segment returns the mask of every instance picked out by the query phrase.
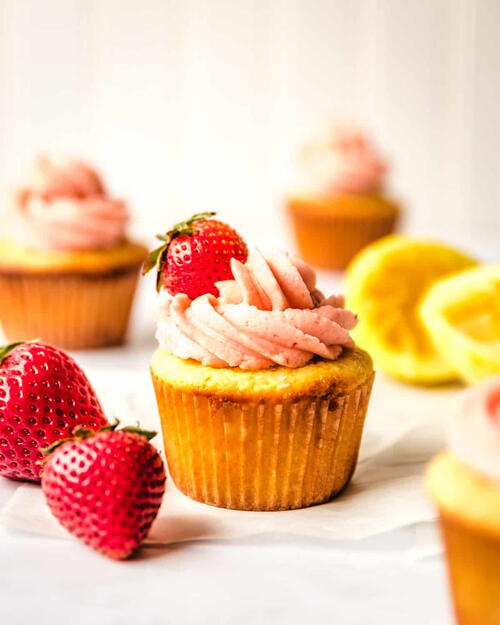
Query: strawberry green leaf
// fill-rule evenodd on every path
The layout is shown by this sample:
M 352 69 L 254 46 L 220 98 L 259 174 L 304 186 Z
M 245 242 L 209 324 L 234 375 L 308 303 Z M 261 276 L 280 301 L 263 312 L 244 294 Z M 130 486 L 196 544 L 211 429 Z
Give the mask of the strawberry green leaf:
M 11 344 L 4 346 L 0 348 L 0 365 L 1 365 L 6 357 L 17 347 L 26 343 L 23 341 L 19 342 L 11 343 Z
M 119 424 L 119 420 L 115 419 L 114 423 L 109 424 L 97 430 L 76 426 L 73 431 L 73 436 L 56 441 L 47 447 L 41 449 L 41 451 L 44 455 L 48 456 L 65 443 L 89 438 L 103 432 L 108 432 L 115 431 Z M 144 437 L 149 441 L 156 436 L 157 432 L 153 431 L 144 430 L 137 426 L 127 426 L 118 431 L 138 434 Z
M 158 432 L 152 431 L 144 430 L 139 427 L 129 426 L 125 426 L 121 431 L 138 434 L 144 437 L 148 440 L 150 440 L 156 436 Z
M 68 442 L 71 442 L 75 440 L 74 438 L 63 438 L 65 439 L 61 439 L 54 442 L 50 445 L 44 448 L 39 449 L 44 455 L 48 456 L 53 453 L 53 452 L 64 444 Z M 44 465 L 48 459 L 49 458 L 45 458 L 43 461 Z
M 147 274 L 151 270 L 159 265 L 160 258 L 163 252 L 166 251 L 166 245 L 162 245 L 151 252 L 150 253 L 143 265 L 142 274 L 143 275 Z

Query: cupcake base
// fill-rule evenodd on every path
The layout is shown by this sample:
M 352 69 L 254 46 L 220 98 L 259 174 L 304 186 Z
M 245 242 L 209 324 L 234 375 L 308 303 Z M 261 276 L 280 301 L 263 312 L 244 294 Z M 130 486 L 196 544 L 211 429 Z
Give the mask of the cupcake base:
M 153 367 L 152 376 L 161 419 L 166 455 L 170 472 L 178 488 L 189 497 L 206 504 L 232 509 L 269 511 L 302 508 L 327 501 L 348 485 L 356 465 L 366 411 L 373 381 L 373 372 L 369 371 L 360 384 L 345 392 L 291 398 L 280 401 L 218 398 L 191 390 L 178 389 L 158 375 Z
M 441 511 L 440 518 L 441 533 L 446 547 L 446 555 L 455 612 L 458 625 L 500 625 L 500 537 L 486 534 L 473 528 L 447 513 Z
M 438 509 L 442 536 L 445 546 L 450 585 L 458 625 L 500 625 L 500 491 L 497 481 L 489 479 L 462 462 L 449 452 L 444 452 L 435 458 L 428 469 L 426 479 L 427 487 Z
M 119 268 L 101 273 L 51 272 L 34 272 L 0 269 L 0 291 L 2 298 L 0 320 L 4 334 L 9 341 L 39 339 L 66 349 L 81 349 L 103 347 L 122 343 L 125 337 L 139 272 L 138 266 Z
M 305 261 L 318 268 L 333 269 L 344 269 L 358 252 L 373 241 L 391 233 L 396 229 L 399 210 L 395 205 L 378 196 L 353 196 L 326 198 L 291 198 L 288 204 L 288 210 L 300 255 Z

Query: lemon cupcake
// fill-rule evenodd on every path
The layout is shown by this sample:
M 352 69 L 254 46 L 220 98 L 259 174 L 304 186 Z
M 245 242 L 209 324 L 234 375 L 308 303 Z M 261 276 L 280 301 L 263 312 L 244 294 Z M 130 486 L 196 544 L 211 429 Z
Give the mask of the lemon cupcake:
M 461 412 L 453 421 L 449 452 L 441 454 L 431 464 L 427 477 L 427 486 L 438 508 L 443 539 L 445 544 L 450 581 L 457 621 L 461 625 L 499 625 L 500 621 L 500 378 L 497 377 L 470 390 Z
M 300 254 L 309 263 L 316 267 L 330 269 L 344 269 L 355 254 L 369 243 L 394 231 L 400 214 L 400 208 L 385 192 L 386 163 L 366 136 L 357 127 L 336 125 L 320 142 L 306 146 L 302 155 L 299 190 L 291 194 L 287 201 L 287 207 Z
M 157 337 L 159 346 L 153 357 L 151 370 L 162 424 L 165 449 L 171 475 L 182 493 L 210 505 L 245 510 L 286 510 L 325 502 L 345 488 L 354 472 L 374 374 L 369 355 L 355 347 L 349 333 L 356 323 L 356 315 L 343 307 L 343 297 L 326 298 L 316 287 L 316 274 L 307 264 L 280 251 L 264 255 L 254 248 L 245 263 L 231 256 L 230 250 L 236 248 L 229 235 L 207 237 L 201 245 L 196 231 L 170 239 L 159 263 L 160 284 L 183 284 L 183 291 L 161 289 Z M 228 253 L 219 254 L 227 268 L 227 279 L 215 283 L 217 295 L 208 292 L 207 275 L 212 275 L 213 256 L 203 257 L 221 242 Z M 198 279 L 192 271 L 193 249 L 203 269 Z M 177 247 L 188 257 L 187 265 L 169 262 L 170 255 L 178 260 Z
M 146 255 L 146 249 L 126 239 L 128 211 L 124 203 L 109 196 L 98 174 L 87 165 L 75 159 L 40 156 L 23 185 L 14 193 L 6 220 L 8 226 L 0 245 L 0 289 L 2 296 L 0 323 L 8 340 L 13 341 L 36 337 L 65 348 L 74 349 L 106 346 L 123 342 L 127 327 L 140 267 Z

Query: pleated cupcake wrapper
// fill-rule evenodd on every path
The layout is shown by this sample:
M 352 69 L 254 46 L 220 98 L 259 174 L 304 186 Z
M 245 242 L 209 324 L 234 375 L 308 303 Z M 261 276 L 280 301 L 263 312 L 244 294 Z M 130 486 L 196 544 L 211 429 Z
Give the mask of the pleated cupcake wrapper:
M 0 290 L 1 296 L 0 319 L 4 333 L 9 341 L 38 338 L 46 342 L 69 349 L 91 348 L 122 343 L 125 337 L 138 276 L 139 268 L 135 267 L 102 274 L 39 274 L 23 272 L 0 272 Z
M 291 217 L 300 254 L 308 262 L 317 267 L 337 269 L 344 269 L 355 255 L 368 244 L 394 231 L 396 224 L 396 216 L 389 216 L 375 217 L 371 219 L 357 219 L 347 216 L 319 216 L 312 214 L 308 215 L 292 212 Z
M 349 393 L 335 397 L 309 397 L 276 403 L 261 401 L 250 402 L 228 401 L 174 389 L 152 373 L 162 426 L 165 450 L 170 472 L 178 488 L 186 495 L 198 501 L 215 506 L 244 510 L 283 510 L 301 508 L 326 501 L 345 488 L 355 469 L 373 378 Z
M 452 594 L 457 623 L 461 625 L 500 625 L 500 536 L 489 535 L 462 523 L 457 519 L 441 512 L 440 517 L 441 531 L 446 549 L 446 555 Z

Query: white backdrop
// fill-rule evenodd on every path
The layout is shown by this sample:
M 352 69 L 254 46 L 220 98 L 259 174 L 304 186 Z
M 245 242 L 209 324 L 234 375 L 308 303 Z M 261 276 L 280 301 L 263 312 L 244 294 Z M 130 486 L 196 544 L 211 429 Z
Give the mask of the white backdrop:
M 136 227 L 143 235 L 158 231 L 190 212 L 216 208 L 226 219 L 243 228 L 248 239 L 282 239 L 281 197 L 297 142 L 307 128 L 321 123 L 330 115 L 360 119 L 373 133 L 394 164 L 392 187 L 410 208 L 408 228 L 461 240 L 479 232 L 491 237 L 500 226 L 500 187 L 498 171 L 500 79 L 498 45 L 500 2 L 493 0 L 0 0 L 0 192 L 4 194 L 25 168 L 36 151 L 55 148 L 88 157 L 103 171 L 114 192 L 128 198 L 136 213 Z

